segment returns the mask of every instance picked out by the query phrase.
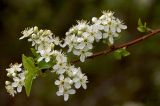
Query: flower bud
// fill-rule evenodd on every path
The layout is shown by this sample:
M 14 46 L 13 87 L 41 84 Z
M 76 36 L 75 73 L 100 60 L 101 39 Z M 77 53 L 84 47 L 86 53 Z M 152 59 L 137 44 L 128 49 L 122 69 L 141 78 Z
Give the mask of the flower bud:
M 9 81 L 5 81 L 5 85 L 8 85 L 12 83 Z
M 97 22 L 97 18 L 95 17 L 93 17 L 92 20 L 93 23 L 96 23 Z
M 104 20 L 106 18 L 105 15 L 103 15 L 98 19 Z
M 6 74 L 8 75 L 6 76 L 11 77 L 11 74 L 9 73 Z
M 34 28 L 34 32 L 38 32 L 38 27 L 36 25 Z
M 17 77 L 15 76 L 18 74 L 14 73 L 12 75 L 13 77 Z
M 83 32 L 82 31 L 78 31 L 78 35 L 82 35 Z
M 39 32 L 40 35 L 42 35 L 44 31 L 41 29 Z

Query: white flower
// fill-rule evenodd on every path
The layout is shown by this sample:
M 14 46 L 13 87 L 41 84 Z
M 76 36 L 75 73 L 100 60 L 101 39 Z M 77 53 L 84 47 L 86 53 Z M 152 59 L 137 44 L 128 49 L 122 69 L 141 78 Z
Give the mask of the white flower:
M 69 77 L 65 78 L 64 79 L 64 75 L 60 75 L 59 78 L 60 79 L 55 81 L 55 85 L 58 85 L 59 87 L 59 91 L 63 92 L 65 88 L 66 89 L 70 89 L 73 82 Z
M 12 65 L 11 63 L 10 68 L 6 69 L 8 73 L 7 72 L 7 77 L 8 75 L 11 79 L 12 77 L 14 82 L 6 81 L 5 83 L 6 87 L 5 87 L 8 93 L 13 96 L 18 93 L 21 92 L 22 88 L 24 85 L 25 75 L 24 74 L 24 70 L 22 70 L 21 66 L 23 65 L 21 64 L 15 63 L 17 64 Z M 17 88 L 17 91 L 14 89 Z
M 74 55 L 79 56 L 81 62 L 84 62 L 87 57 L 92 56 L 92 54 L 93 44 L 102 40 L 106 42 L 107 41 L 109 46 L 114 44 L 116 36 L 117 37 L 119 37 L 121 31 L 127 28 L 127 26 L 123 24 L 123 22 L 114 16 L 114 13 L 110 11 L 104 11 L 102 12 L 103 14 L 99 18 L 95 17 L 92 18 L 92 22 L 90 23 L 86 21 L 77 21 L 77 24 L 70 28 L 68 32 L 66 32 L 66 36 L 63 41 L 58 38 L 60 37 L 56 37 L 52 35 L 54 34 L 49 30 L 46 30 L 38 29 L 38 27 L 30 28 L 25 29 L 22 33 L 24 35 L 19 39 L 22 39 L 28 37 L 28 41 L 32 43 L 32 46 L 36 47 L 35 48 L 36 52 L 40 54 L 40 58 L 39 56 L 38 61 L 39 62 L 43 60 L 47 63 L 53 60 L 56 63 L 51 67 L 53 68 L 52 72 L 54 72 L 59 75 L 59 79 L 55 81 L 55 85 L 57 85 L 59 89 L 57 93 L 58 96 L 64 95 L 64 100 L 67 101 L 69 97 L 69 94 L 75 94 L 75 92 L 74 88 L 78 89 L 82 86 L 85 90 L 87 87 L 88 80 L 86 75 L 82 73 L 80 68 L 76 68 L 73 64 L 72 66 L 67 59 L 68 57 L 59 50 L 54 49 L 58 46 L 62 47 L 62 48 L 66 47 L 68 48 L 68 52 L 72 52 Z M 7 75 L 13 77 L 14 82 L 13 83 L 9 82 L 6 82 L 6 87 L 9 86 L 7 89 L 13 95 L 18 92 L 21 92 L 22 88 L 23 85 L 24 87 L 24 80 L 25 78 L 20 76 L 20 72 L 22 71 L 21 67 L 22 65 L 19 66 L 15 66 L 17 67 L 12 66 L 8 69 L 5 70 L 9 71 Z M 14 88 L 17 88 L 17 91 L 14 91 Z
M 76 26 L 78 30 L 85 30 L 88 26 L 88 25 L 87 21 L 81 20 L 82 21 L 77 21 L 78 25 Z
M 89 52 L 85 50 L 74 50 L 73 53 L 78 56 L 80 56 L 80 61 L 83 62 L 84 62 L 86 57 L 90 56 L 94 53 L 90 52 Z
M 23 70 L 21 68 L 22 64 L 19 64 L 17 63 L 13 65 L 11 63 L 10 68 L 7 68 L 6 71 L 8 72 L 7 75 L 10 76 L 10 75 L 15 76 L 17 72 L 21 72 Z
M 124 25 L 123 24 L 118 18 L 116 21 L 116 30 L 119 34 L 121 31 L 121 29 L 127 29 L 127 27 L 128 26 Z
M 53 71 L 51 72 L 56 72 L 58 74 L 62 74 L 66 71 L 66 67 L 68 65 L 65 63 L 58 63 L 53 66 Z
M 55 53 L 57 62 L 56 63 L 53 67 L 53 71 L 51 72 L 56 72 L 58 74 L 62 74 L 66 71 L 67 67 L 67 58 L 63 53 L 57 52 L 59 53 Z
M 38 62 L 43 61 L 41 60 L 45 59 L 45 62 L 49 62 L 51 58 L 51 56 L 53 53 L 51 50 L 51 48 L 49 48 L 46 50 L 37 51 L 39 52 L 41 56 L 38 60 Z
M 27 28 L 23 31 L 22 32 L 23 36 L 18 39 L 23 39 L 30 36 L 33 32 L 33 27 L 31 28 Z
M 60 37 L 55 37 L 54 35 L 53 39 L 53 43 L 56 45 L 60 45 L 62 41 L 58 38 Z
M 80 71 L 80 67 L 78 68 L 77 68 L 73 65 L 71 66 L 69 66 L 67 71 L 66 72 L 69 77 L 73 77 L 78 73 L 76 72 Z
M 85 89 L 87 89 L 87 87 L 86 83 L 88 83 L 88 79 L 86 75 L 85 77 L 85 75 L 80 72 L 82 71 L 78 71 L 77 75 L 75 75 L 77 76 L 73 78 L 73 82 L 75 82 L 75 86 L 78 90 L 81 86 Z
M 13 86 L 9 85 L 8 85 L 4 87 L 6 88 L 6 89 L 9 94 L 14 97 L 16 93 L 17 95 L 17 92 L 15 91 Z
M 64 54 L 58 54 L 56 57 L 57 62 L 60 63 L 66 63 L 67 61 L 67 57 L 64 56 Z
M 102 39 L 102 34 L 100 30 L 101 29 L 97 27 L 100 27 L 96 25 L 91 25 L 89 29 L 89 32 L 94 38 L 97 42 L 101 39 Z
M 62 92 L 63 91 L 58 91 L 55 93 L 59 96 L 63 96 L 62 95 L 64 96 L 64 101 L 67 101 L 69 97 L 69 94 L 75 94 L 77 92 L 73 89 L 66 89 Z
M 24 82 L 25 78 L 24 73 L 23 73 L 19 74 L 19 76 L 14 78 L 13 77 L 14 83 L 13 81 L 12 86 L 17 88 L 17 92 L 21 92 L 22 90 L 23 85 L 24 87 Z

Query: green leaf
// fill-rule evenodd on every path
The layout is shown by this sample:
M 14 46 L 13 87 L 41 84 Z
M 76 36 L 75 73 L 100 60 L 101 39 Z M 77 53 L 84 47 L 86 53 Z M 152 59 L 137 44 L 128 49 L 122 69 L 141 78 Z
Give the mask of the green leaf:
M 49 69 L 50 68 L 55 64 L 54 61 L 51 61 L 47 63 L 44 61 L 40 61 L 38 64 L 39 69 L 42 69 L 40 70 L 45 69 Z
M 114 57 L 119 60 L 123 57 L 122 56 L 119 50 L 116 50 L 114 53 Z
M 33 47 L 32 49 L 31 47 L 31 51 L 33 55 L 33 56 L 38 57 L 40 56 Z
M 147 23 L 145 21 L 144 25 L 139 17 L 137 30 L 140 32 L 146 32 L 151 30 L 151 29 L 147 27 Z
M 131 54 L 124 48 L 119 48 L 121 49 L 116 50 L 114 53 L 115 58 L 118 59 L 122 59 L 120 58 L 125 57 Z
M 139 18 L 138 22 L 138 26 L 143 26 L 141 19 Z
M 37 75 L 39 71 L 37 67 L 36 69 L 36 66 L 35 66 L 33 58 L 29 57 L 27 57 L 24 55 L 22 55 L 22 59 L 23 65 L 25 69 L 26 72 L 25 77 L 25 86 L 24 84 L 27 96 L 31 95 L 30 94 L 31 89 L 32 85 L 33 80 L 33 78 L 34 80 Z
M 130 51 L 129 53 L 126 49 L 123 49 L 122 54 L 123 57 L 129 56 L 130 55 Z
M 147 30 L 147 28 L 143 26 L 140 26 L 136 29 L 140 32 L 146 32 Z
M 145 21 L 144 26 L 146 29 L 147 27 L 147 23 Z

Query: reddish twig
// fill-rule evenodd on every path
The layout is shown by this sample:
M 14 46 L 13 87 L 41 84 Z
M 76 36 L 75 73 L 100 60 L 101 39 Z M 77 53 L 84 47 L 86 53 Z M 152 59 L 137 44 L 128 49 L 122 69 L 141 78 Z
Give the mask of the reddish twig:
M 97 52 L 93 54 L 93 55 L 86 58 L 86 59 L 95 58 L 95 57 L 108 54 L 116 50 L 121 48 L 126 47 L 126 48 L 140 42 L 148 38 L 157 34 L 158 33 L 160 33 L 160 29 L 156 29 L 158 30 L 152 30 L 149 34 L 145 35 L 133 40 L 126 43 L 122 44 L 118 46 L 118 45 L 113 47 L 113 48 L 102 50 L 104 51 Z M 80 62 L 80 60 L 78 59 L 71 62 L 74 63 Z

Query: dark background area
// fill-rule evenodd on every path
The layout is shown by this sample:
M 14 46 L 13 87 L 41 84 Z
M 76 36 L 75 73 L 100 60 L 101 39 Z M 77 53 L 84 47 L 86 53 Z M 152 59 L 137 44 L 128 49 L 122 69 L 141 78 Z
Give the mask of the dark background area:
M 77 66 L 81 66 L 83 72 L 87 74 L 89 81 L 87 90 L 79 89 L 75 95 L 71 95 L 68 102 L 64 102 L 63 98 L 56 96 L 57 87 L 54 84 L 54 76 L 49 74 L 45 77 L 41 77 L 35 80 L 33 84 L 31 94 L 29 98 L 26 97 L 24 88 L 23 92 L 17 95 L 13 98 L 6 93 L 5 86 L 5 80 L 8 80 L 5 69 L 9 66 L 10 63 L 21 62 L 21 54 L 30 54 L 30 44 L 25 40 L 19 42 L 19 38 L 22 34 L 20 33 L 27 27 L 37 26 L 42 29 L 46 28 L 52 30 L 55 35 L 63 38 L 67 30 L 79 20 L 84 19 L 89 21 L 94 16 L 99 17 L 101 14 L 101 10 L 109 10 L 114 11 L 116 16 L 123 20 L 128 27 L 127 31 L 124 32 L 119 42 L 124 42 L 142 36 L 136 29 L 137 25 L 137 21 L 140 16 L 143 21 L 146 21 L 149 27 L 155 29 L 160 27 L 160 0 L 1 0 L 0 3 L 0 106 L 159 106 L 160 104 L 160 36 L 158 35 L 133 46 L 128 49 L 131 53 L 131 55 L 120 60 L 115 59 L 112 54 L 91 59 L 82 64 L 76 64 Z M 103 50 L 105 46 L 97 43 L 95 51 Z

